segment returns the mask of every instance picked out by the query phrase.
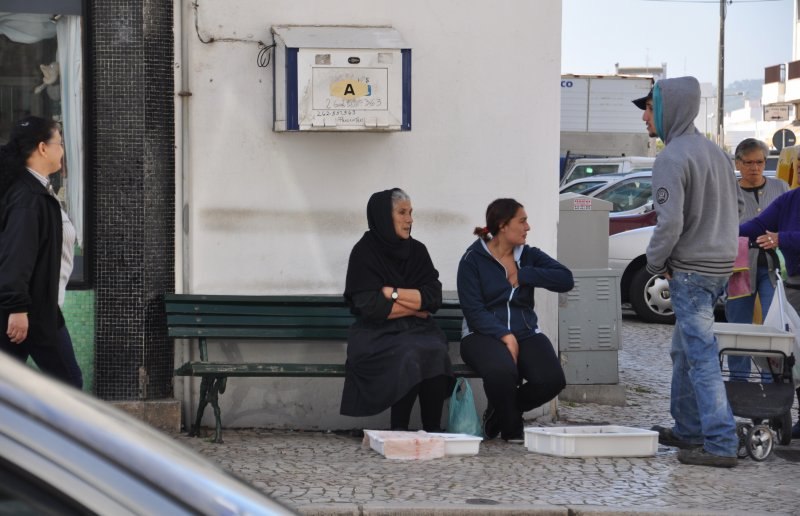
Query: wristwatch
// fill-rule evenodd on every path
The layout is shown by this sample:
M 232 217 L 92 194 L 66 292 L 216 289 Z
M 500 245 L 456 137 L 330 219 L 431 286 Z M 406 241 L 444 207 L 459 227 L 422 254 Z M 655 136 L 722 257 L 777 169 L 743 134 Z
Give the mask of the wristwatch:
M 395 301 L 399 298 L 399 294 L 397 289 L 395 286 L 391 294 L 391 298 L 394 302 Z

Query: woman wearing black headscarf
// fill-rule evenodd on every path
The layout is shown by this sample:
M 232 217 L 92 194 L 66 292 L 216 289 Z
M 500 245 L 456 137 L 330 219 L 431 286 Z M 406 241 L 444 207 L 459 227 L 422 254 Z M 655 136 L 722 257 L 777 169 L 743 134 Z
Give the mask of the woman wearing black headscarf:
M 367 206 L 368 230 L 354 247 L 349 259 L 344 296 L 357 320 L 349 330 L 345 382 L 340 412 L 350 416 L 368 416 L 378 414 L 391 406 L 391 429 L 407 431 L 412 407 L 418 395 L 423 429 L 427 431 L 439 431 L 443 404 L 446 397 L 452 372 L 446 336 L 430 317 L 442 303 L 442 287 L 426 247 L 410 235 L 413 220 L 410 198 L 403 190 L 396 188 L 372 194 Z

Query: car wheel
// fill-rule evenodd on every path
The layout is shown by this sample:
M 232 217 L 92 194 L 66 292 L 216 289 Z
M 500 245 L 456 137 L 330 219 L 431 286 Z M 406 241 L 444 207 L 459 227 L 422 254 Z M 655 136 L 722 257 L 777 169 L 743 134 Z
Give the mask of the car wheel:
M 651 275 L 644 266 L 632 276 L 629 297 L 632 307 L 640 319 L 646 322 L 666 324 L 674 324 L 675 318 L 671 303 L 668 282 L 662 275 Z

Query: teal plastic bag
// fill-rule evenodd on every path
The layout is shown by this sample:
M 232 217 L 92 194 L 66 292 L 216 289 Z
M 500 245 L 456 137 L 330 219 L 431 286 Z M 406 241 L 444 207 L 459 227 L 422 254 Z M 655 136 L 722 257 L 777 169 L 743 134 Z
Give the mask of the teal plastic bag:
M 450 433 L 456 433 L 465 434 L 482 437 L 482 425 L 476 410 L 472 391 L 470 385 L 464 377 L 458 377 L 449 402 L 449 414 L 447 430 Z

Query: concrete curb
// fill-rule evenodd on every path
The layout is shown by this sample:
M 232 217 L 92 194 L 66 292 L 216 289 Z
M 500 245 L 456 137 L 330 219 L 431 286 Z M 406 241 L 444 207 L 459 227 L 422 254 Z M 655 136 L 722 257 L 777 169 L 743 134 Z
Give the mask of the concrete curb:
M 563 506 L 516 504 L 456 504 L 438 505 L 427 502 L 413 503 L 368 504 L 330 504 L 308 505 L 297 508 L 298 512 L 305 516 L 443 516 L 480 515 L 503 516 L 596 516 L 620 515 L 625 516 L 721 516 L 756 516 L 760 514 L 771 514 L 748 511 L 739 512 L 698 510 L 677 510 L 673 508 L 617 508 L 598 506 Z
M 317 505 L 303 506 L 296 509 L 305 516 L 441 516 L 481 515 L 514 516 L 536 515 L 547 516 L 569 516 L 568 508 L 545 505 L 540 506 L 524 504 L 517 505 L 503 504 L 486 505 L 482 504 L 435 504 L 428 502 L 415 503 L 411 502 L 382 504 L 374 503 L 367 504 Z

